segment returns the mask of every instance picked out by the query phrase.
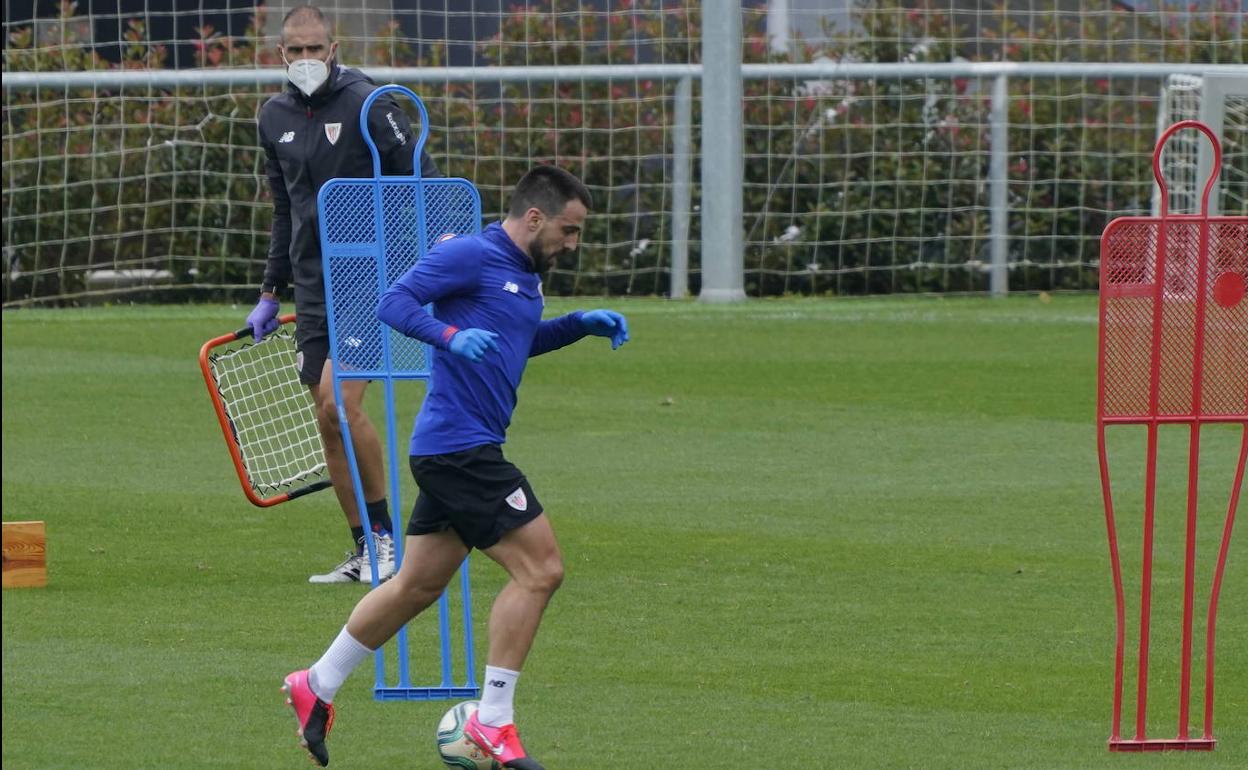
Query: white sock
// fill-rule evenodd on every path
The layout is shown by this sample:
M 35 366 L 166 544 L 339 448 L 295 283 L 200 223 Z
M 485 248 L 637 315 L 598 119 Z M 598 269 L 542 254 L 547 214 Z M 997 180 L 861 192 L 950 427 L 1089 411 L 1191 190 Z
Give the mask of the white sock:
M 331 703 L 336 693 L 353 670 L 374 652 L 353 638 L 344 626 L 334 641 L 319 660 L 309 669 L 309 686 L 319 698 L 327 703 Z
M 501 727 L 514 722 L 514 711 L 513 702 L 515 685 L 520 672 L 486 665 L 485 682 L 482 688 L 482 695 L 478 712 L 478 719 L 482 724 L 492 727 Z

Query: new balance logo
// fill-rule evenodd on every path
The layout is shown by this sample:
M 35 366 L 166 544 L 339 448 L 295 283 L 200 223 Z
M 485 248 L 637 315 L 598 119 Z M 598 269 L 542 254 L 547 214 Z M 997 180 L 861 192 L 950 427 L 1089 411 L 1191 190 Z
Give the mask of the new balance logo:
M 487 684 L 493 687 L 500 688 L 506 687 L 506 682 L 498 680 L 488 680 Z
M 295 131 L 288 131 L 281 136 L 278 141 L 280 143 L 290 143 L 294 141 L 295 135 Z

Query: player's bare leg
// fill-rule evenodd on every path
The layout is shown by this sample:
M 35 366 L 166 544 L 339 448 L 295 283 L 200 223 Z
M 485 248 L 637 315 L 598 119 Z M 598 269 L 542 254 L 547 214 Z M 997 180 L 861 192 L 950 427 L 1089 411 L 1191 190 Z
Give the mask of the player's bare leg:
M 365 595 L 357 604 L 349 617 L 346 627 L 352 637 L 370 649 L 377 649 L 397 633 L 402 626 L 438 599 L 469 552 L 453 529 L 448 531 L 406 537 L 404 541 L 404 556 L 402 565 L 394 578 Z
M 520 671 L 528 654 L 544 611 L 551 598 L 562 582 L 564 574 L 561 552 L 548 518 L 543 514 L 523 526 L 506 534 L 497 544 L 482 551 L 507 571 L 511 578 L 495 599 L 489 621 L 489 640 L 488 665 Z
M 489 622 L 489 651 L 481 707 L 471 717 L 465 727 L 466 734 L 483 749 L 490 753 L 506 768 L 517 770 L 541 770 L 541 765 L 527 755 L 516 730 L 512 702 L 514 687 L 537 632 L 543 613 L 551 598 L 562 582 L 564 573 L 561 554 L 548 518 L 544 514 L 510 533 L 484 553 L 505 568 L 511 578 L 494 601 Z
M 399 573 L 391 580 L 365 595 L 357 604 L 343 629 L 322 657 L 311 668 L 293 672 L 286 677 L 283 688 L 287 695 L 287 702 L 295 712 L 300 742 L 318 765 L 328 765 L 327 738 L 335 717 L 333 699 L 349 674 L 394 635 L 406 623 L 438 599 L 469 551 L 453 531 L 406 537 L 404 561 Z
M 359 526 L 360 518 L 341 430 L 333 386 L 332 362 L 326 359 L 320 384 L 309 386 L 315 403 L 318 425 L 324 449 L 327 469 L 337 497 L 350 525 Z M 386 495 L 383 454 L 378 434 L 362 407 L 368 381 L 354 380 L 342 382 L 344 405 L 349 422 L 366 501 L 382 499 Z
M 350 527 L 360 537 L 361 518 L 341 430 L 338 410 L 333 387 L 332 361 L 326 359 L 320 384 L 309 386 L 314 401 L 327 469 L 336 496 Z M 362 407 L 368 381 L 344 381 L 341 385 L 345 410 L 349 422 L 365 499 L 369 505 L 370 517 L 375 530 L 379 523 L 374 516 L 374 506 L 379 506 L 386 525 L 390 522 L 384 505 L 386 496 L 383 454 L 378 434 Z M 346 560 L 325 575 L 312 576 L 311 581 L 316 583 L 363 581 L 369 580 L 369 566 L 360 542 L 355 554 L 349 554 Z M 384 581 L 394 574 L 393 539 L 387 534 L 380 534 L 373 542 L 377 552 L 380 578 Z

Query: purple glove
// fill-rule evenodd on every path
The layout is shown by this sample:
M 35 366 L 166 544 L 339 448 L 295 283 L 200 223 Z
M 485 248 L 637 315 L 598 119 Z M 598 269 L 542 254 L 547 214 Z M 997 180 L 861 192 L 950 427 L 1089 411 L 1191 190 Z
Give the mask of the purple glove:
M 251 327 L 254 341 L 258 342 L 276 330 L 280 324 L 277 318 L 280 303 L 274 298 L 262 296 L 256 306 L 247 317 L 246 324 Z

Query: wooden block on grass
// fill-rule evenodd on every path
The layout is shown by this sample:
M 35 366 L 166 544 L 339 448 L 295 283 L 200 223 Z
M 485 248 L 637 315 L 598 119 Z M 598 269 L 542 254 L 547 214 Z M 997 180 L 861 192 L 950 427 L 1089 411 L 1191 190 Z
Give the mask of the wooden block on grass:
M 43 587 L 47 585 L 45 523 L 41 521 L 29 521 L 25 522 L 2 522 L 2 543 L 3 557 L 2 580 L 4 589 L 20 587 Z

